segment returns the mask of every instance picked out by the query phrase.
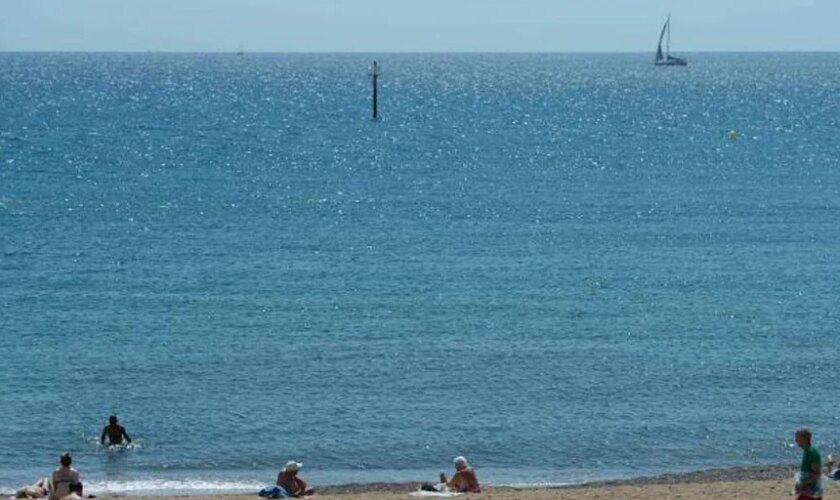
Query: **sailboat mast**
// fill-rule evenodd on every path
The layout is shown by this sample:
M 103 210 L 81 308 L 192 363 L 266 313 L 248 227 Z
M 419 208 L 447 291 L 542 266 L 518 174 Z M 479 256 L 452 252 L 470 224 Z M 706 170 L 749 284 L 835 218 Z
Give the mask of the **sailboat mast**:
M 670 58 L 670 41 L 671 27 L 670 22 L 671 16 L 669 12 L 667 23 L 667 28 L 666 49 L 666 58 Z
M 378 112 L 378 66 L 375 60 L 372 67 L 372 120 L 377 121 L 379 117 Z

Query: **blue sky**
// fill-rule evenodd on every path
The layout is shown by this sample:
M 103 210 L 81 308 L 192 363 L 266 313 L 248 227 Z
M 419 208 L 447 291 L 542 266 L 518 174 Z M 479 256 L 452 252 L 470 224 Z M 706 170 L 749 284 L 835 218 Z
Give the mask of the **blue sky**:
M 544 51 L 548 52 L 609 51 L 647 52 L 654 49 L 659 28 L 670 10 L 673 16 L 672 48 L 675 52 L 724 51 L 840 50 L 840 0 L 292 0 L 1 0 L 0 5 L 0 51 L 235 51 L 241 44 L 246 51 L 289 52 L 349 52 Z

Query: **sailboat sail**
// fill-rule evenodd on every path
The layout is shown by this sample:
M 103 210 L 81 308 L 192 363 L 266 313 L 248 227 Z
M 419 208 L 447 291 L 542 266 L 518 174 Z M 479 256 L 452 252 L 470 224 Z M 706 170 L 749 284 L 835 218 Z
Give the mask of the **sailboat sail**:
M 663 27 L 659 39 L 655 62 L 659 62 L 665 59 L 662 49 L 662 42 L 664 37 L 670 21 L 670 16 L 668 20 Z
M 687 60 L 683 58 L 670 55 L 670 13 L 662 28 L 659 39 L 655 60 L 655 65 L 660 66 L 687 66 Z M 664 53 L 662 47 L 663 39 L 666 39 L 666 47 Z

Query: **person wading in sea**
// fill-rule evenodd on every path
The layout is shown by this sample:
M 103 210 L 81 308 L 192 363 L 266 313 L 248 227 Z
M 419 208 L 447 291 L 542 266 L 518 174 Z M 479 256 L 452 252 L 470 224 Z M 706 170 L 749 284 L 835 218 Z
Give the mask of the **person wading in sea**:
M 104 444 L 106 436 L 108 437 L 110 446 L 123 444 L 123 437 L 127 443 L 131 443 L 131 439 L 126 432 L 125 428 L 123 426 L 119 425 L 117 416 L 113 415 L 109 419 L 109 424 L 104 427 L 101 434 L 100 439 L 101 444 Z

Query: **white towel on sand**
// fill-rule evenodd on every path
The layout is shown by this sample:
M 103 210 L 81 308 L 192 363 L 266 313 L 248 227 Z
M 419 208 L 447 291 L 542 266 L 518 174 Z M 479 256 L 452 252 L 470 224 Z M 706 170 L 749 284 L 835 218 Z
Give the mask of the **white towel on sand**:
M 422 490 L 418 490 L 409 494 L 410 496 L 421 497 L 451 497 L 460 496 L 462 493 L 448 491 L 442 492 L 426 491 Z

